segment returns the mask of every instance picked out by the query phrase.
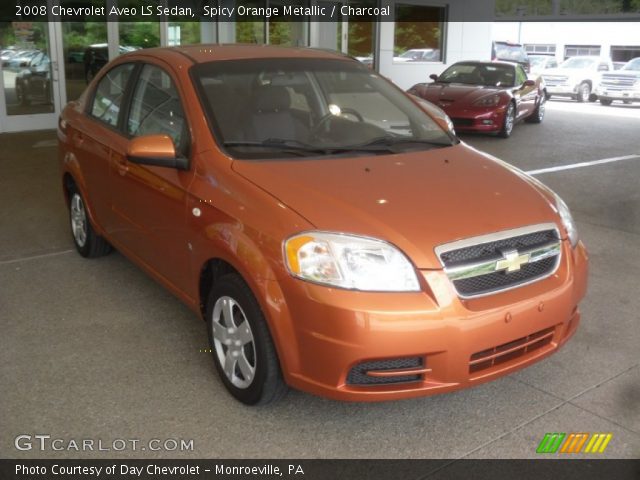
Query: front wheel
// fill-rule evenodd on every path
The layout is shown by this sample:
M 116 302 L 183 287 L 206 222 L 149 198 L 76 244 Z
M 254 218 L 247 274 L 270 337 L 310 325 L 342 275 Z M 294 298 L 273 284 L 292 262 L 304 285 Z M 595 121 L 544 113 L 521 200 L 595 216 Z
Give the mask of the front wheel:
M 602 104 L 600 105 L 608 106 L 612 104 L 612 100 L 608 99 L 602 99 L 602 98 L 598 101 Z
M 499 136 L 503 138 L 507 138 L 511 135 L 515 121 L 515 107 L 513 103 L 509 103 L 507 110 L 504 117 L 503 124 L 501 131 L 499 132 Z
M 77 250 L 83 257 L 92 258 L 103 256 L 107 254 L 111 251 L 111 246 L 107 241 L 96 233 L 92 226 L 88 216 L 84 201 L 79 192 L 74 189 L 70 191 L 70 200 L 69 204 L 71 231 L 74 243 Z
M 584 82 L 579 85 L 576 100 L 581 103 L 588 102 L 590 98 L 591 94 L 591 88 L 589 84 L 585 82 Z
M 541 123 L 544 118 L 545 112 L 546 97 L 543 93 L 539 98 L 538 104 L 535 110 L 527 120 L 530 123 Z
M 261 405 L 271 403 L 282 397 L 287 389 L 283 380 L 276 351 L 263 313 L 255 297 L 248 286 L 238 274 L 228 274 L 218 279 L 211 290 L 207 304 L 207 325 L 209 340 L 216 368 L 223 383 L 229 392 L 242 403 L 249 405 Z

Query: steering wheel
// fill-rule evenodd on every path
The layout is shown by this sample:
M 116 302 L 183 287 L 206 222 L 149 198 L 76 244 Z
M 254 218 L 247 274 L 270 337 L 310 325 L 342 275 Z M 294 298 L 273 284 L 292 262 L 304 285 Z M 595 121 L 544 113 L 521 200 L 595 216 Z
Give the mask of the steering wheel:
M 362 115 L 356 110 L 352 108 L 342 108 L 338 115 L 334 115 L 333 113 L 329 112 L 321 117 L 316 125 L 312 128 L 311 132 L 310 132 L 312 136 L 316 136 L 327 123 L 333 118 L 343 116 L 344 114 L 353 115 L 359 122 L 363 123 L 364 119 Z

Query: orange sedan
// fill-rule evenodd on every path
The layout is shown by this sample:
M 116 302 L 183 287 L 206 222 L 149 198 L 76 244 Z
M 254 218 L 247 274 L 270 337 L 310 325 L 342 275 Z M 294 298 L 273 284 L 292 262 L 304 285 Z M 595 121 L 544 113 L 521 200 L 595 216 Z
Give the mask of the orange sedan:
M 94 258 L 117 248 L 207 321 L 212 356 L 222 381 L 231 394 L 246 404 L 264 404 L 279 398 L 288 386 L 339 400 L 374 401 L 430 395 L 480 384 L 525 367 L 555 352 L 575 333 L 580 317 L 577 305 L 586 291 L 587 255 L 566 204 L 549 189 L 519 170 L 460 142 L 437 110 L 415 100 L 356 60 L 324 51 L 272 47 L 211 45 L 142 50 L 120 56 L 101 70 L 80 99 L 67 105 L 59 121 L 61 174 L 75 246 L 81 255 Z

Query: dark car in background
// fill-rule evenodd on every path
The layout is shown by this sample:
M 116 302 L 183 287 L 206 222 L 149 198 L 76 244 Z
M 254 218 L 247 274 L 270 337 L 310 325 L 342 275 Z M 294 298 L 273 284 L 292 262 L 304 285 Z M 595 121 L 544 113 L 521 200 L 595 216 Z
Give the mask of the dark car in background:
M 51 62 L 49 56 L 43 52 L 39 52 L 31 60 L 26 68 L 23 67 L 16 76 L 15 91 L 17 98 L 21 105 L 25 106 L 34 103 L 49 103 L 51 100 Z
M 492 41 L 492 53 L 491 57 L 493 61 L 502 61 L 518 63 L 524 68 L 525 72 L 529 73 L 530 69 L 530 59 L 523 45 L 522 44 L 505 41 Z
M 466 61 L 456 63 L 445 70 L 440 76 L 432 75 L 433 83 L 420 83 L 410 88 L 407 92 L 439 106 L 451 119 L 457 132 L 478 132 L 493 133 L 505 138 L 510 136 L 516 122 L 525 119 L 530 122 L 539 123 L 544 119 L 546 97 L 543 84 L 540 79 L 536 80 L 528 79 L 526 73 L 521 65 L 508 62 L 493 62 Z
M 103 67 L 109 62 L 109 56 L 108 47 L 106 43 L 102 44 L 97 44 L 91 45 L 85 50 L 83 58 L 85 69 L 85 79 L 88 84 L 100 70 Z M 136 50 L 136 47 L 124 46 L 119 46 L 119 54 L 125 54 Z

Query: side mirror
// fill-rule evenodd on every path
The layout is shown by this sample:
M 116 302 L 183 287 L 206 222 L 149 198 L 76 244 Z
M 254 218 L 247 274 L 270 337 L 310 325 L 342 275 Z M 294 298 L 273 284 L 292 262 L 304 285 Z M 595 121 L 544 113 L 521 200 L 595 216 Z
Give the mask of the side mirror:
M 438 75 L 436 74 L 432 74 L 428 76 L 430 77 L 429 78 L 433 80 L 433 81 L 437 81 L 438 77 Z
M 536 85 L 536 83 L 534 80 L 528 79 L 523 83 L 523 88 L 528 87 L 532 87 Z
M 134 138 L 130 140 L 127 150 L 127 156 L 129 161 L 137 164 L 150 165 L 187 170 L 189 166 L 188 158 L 177 157 L 174 145 L 172 139 L 167 135 L 161 134 L 159 135 L 148 135 Z

